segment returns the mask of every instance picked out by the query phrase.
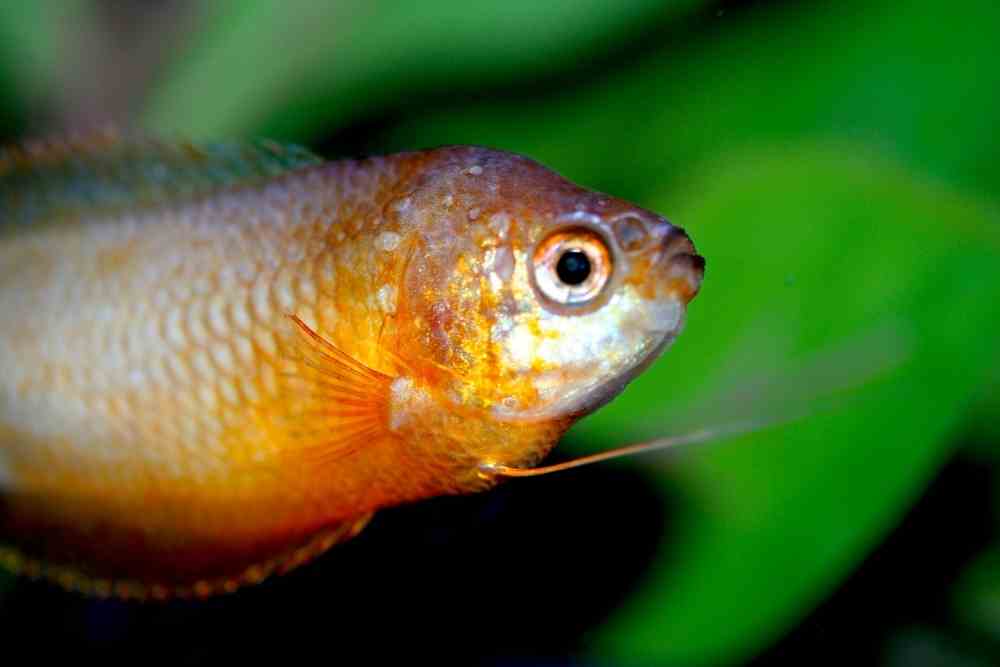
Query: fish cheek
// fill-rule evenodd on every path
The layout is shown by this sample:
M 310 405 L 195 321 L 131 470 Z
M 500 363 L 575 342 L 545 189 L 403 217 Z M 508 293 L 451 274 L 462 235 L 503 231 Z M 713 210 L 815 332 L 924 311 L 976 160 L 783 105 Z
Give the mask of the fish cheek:
M 424 252 L 418 250 L 406 272 L 404 284 L 408 322 L 404 338 L 418 344 L 416 349 L 410 348 L 411 362 L 418 363 L 422 360 L 439 367 L 443 366 L 458 372 L 465 372 L 475 362 L 482 317 L 480 313 L 480 281 L 475 266 L 466 252 L 461 252 L 456 243 Z

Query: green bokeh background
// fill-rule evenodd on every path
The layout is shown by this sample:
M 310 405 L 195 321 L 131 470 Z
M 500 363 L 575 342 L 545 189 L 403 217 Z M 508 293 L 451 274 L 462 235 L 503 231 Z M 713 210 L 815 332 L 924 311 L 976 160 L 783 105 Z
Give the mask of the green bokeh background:
M 330 156 L 461 143 L 488 145 L 527 154 L 579 183 L 636 201 L 685 226 L 709 264 L 702 293 L 692 305 L 687 329 L 670 352 L 617 400 L 577 427 L 565 446 L 578 453 L 736 417 L 809 413 L 804 419 L 677 456 L 625 461 L 681 499 L 676 537 L 630 598 L 585 643 L 585 657 L 611 664 L 729 664 L 743 662 L 782 636 L 845 578 L 898 522 L 960 442 L 974 441 L 983 461 L 997 461 L 1000 292 L 1000 65 L 996 55 L 1000 8 L 994 1 L 868 0 L 727 3 L 641 0 L 553 2 L 296 2 L 231 0 L 187 7 L 194 17 L 125 116 L 156 133 L 197 139 L 263 136 L 320 146 Z M 8 135 L 50 129 L 70 22 L 88 16 L 89 2 L 49 2 L 0 7 L 0 126 Z M 955 620 L 1000 647 L 1000 545 L 971 564 L 954 589 Z

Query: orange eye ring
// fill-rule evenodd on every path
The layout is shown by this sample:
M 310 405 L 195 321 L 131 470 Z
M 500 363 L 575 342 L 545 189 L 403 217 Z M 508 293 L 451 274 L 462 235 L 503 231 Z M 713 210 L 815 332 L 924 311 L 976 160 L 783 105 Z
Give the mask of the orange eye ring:
M 575 227 L 557 231 L 543 240 L 534 251 L 532 265 L 533 284 L 543 300 L 554 306 L 576 310 L 594 304 L 610 280 L 613 266 L 611 251 L 607 243 L 599 233 L 584 227 Z

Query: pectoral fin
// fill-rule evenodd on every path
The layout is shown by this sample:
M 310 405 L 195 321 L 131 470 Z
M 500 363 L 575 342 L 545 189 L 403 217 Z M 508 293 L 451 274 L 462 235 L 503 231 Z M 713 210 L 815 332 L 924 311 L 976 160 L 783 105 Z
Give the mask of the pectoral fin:
M 291 316 L 298 338 L 288 354 L 289 367 L 285 374 L 286 408 L 281 415 L 294 442 L 292 451 L 305 462 L 315 465 L 327 465 L 392 435 L 388 429 L 388 414 L 392 377 L 370 368 L 340 350 L 297 317 Z

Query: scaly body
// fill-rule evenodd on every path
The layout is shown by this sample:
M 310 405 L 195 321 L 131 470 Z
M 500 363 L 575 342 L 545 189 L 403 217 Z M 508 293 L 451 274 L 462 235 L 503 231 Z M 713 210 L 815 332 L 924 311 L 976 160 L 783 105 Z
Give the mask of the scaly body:
M 480 148 L 456 148 L 364 160 L 294 166 L 275 174 L 245 176 L 180 196 L 168 184 L 143 200 L 137 185 L 134 207 L 108 196 L 49 207 L 17 201 L 0 227 L 0 485 L 7 561 L 77 586 L 129 595 L 210 594 L 288 568 L 359 530 L 377 508 L 441 494 L 475 491 L 491 485 L 479 464 L 531 465 L 545 455 L 572 420 L 608 399 L 675 334 L 700 280 L 700 257 L 667 265 L 663 253 L 693 258 L 689 241 L 666 222 L 615 199 L 581 190 L 526 159 Z M 579 342 L 564 341 L 566 315 L 538 309 L 532 251 L 562 219 L 616 234 L 614 223 L 625 219 L 646 249 L 632 253 L 630 273 L 616 276 L 624 293 L 605 296 L 619 330 L 591 314 L 572 318 Z M 18 158 L 7 174 L 29 171 L 45 179 L 51 147 Z M 109 148 L 85 146 L 65 151 L 68 156 L 102 156 Z M 622 332 L 622 317 L 640 330 Z

